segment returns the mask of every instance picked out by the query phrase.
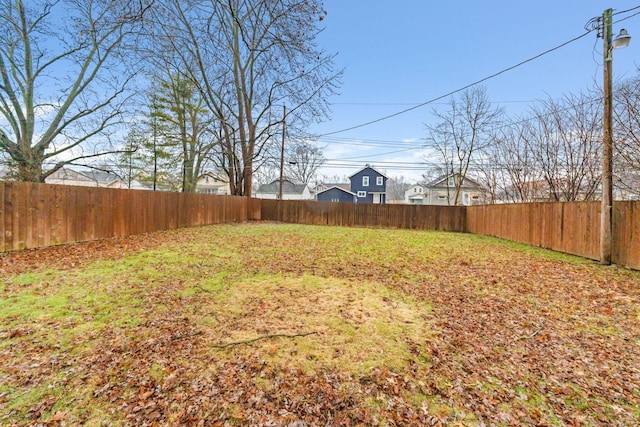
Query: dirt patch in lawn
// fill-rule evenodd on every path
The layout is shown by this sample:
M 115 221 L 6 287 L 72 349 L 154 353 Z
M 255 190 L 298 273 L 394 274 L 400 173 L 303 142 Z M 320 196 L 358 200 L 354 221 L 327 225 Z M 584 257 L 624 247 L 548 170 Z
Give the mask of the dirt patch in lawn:
M 218 290 L 196 289 L 204 291 L 197 296 L 208 300 L 200 306 L 204 313 L 213 313 L 216 323 L 206 330 L 218 340 L 214 348 L 224 349 L 235 347 L 240 351 L 246 344 L 262 350 L 266 361 L 287 366 L 296 366 L 308 375 L 318 375 L 324 370 L 341 369 L 352 376 L 368 375 L 372 369 L 383 367 L 398 371 L 406 368 L 415 357 L 414 349 L 432 337 L 429 321 L 431 313 L 429 305 L 375 283 L 355 282 L 304 275 L 300 277 L 262 277 L 258 280 L 238 283 Z M 211 320 L 206 314 L 200 319 L 203 324 Z

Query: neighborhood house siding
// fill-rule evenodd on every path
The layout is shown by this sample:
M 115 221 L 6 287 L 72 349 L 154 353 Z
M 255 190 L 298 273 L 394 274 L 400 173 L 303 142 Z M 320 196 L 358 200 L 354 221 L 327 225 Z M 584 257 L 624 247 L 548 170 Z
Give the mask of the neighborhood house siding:
M 414 185 L 405 191 L 404 203 L 409 204 L 418 204 L 420 205 L 425 204 L 425 200 L 428 196 L 428 190 L 426 193 L 424 188 L 420 185 Z
M 427 199 L 429 204 L 436 205 L 449 205 L 453 204 L 455 193 L 455 185 L 453 176 L 442 176 L 427 185 L 425 191 L 428 195 Z M 476 182 L 469 178 L 465 177 L 461 187 L 458 201 L 458 205 L 471 205 L 476 203 L 480 200 L 481 186 Z
M 351 192 L 357 195 L 357 203 L 386 203 L 386 177 L 371 167 L 366 167 L 350 177 L 351 183 Z
M 332 202 L 353 203 L 355 198 L 354 194 L 338 187 L 333 187 L 326 190 L 322 191 L 317 194 L 317 200 L 324 202 Z

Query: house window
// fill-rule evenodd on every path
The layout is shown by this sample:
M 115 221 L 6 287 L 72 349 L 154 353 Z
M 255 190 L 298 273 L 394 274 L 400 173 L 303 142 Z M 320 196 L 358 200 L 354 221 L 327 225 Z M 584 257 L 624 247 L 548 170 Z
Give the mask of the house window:
M 378 186 L 382 186 L 383 184 L 383 177 L 376 177 L 376 185 Z
M 340 201 L 338 197 L 333 197 L 331 200 L 331 202 L 338 202 Z
M 358 191 L 357 193 L 357 197 L 362 198 L 362 197 L 366 197 L 367 195 L 366 191 Z
M 363 176 L 362 181 L 362 185 L 366 187 L 369 186 L 369 176 Z

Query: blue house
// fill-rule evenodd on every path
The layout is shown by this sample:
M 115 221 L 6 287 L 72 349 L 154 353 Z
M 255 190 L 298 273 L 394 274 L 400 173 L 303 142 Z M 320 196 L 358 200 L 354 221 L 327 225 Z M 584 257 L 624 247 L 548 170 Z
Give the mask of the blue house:
M 356 201 L 356 194 L 343 188 L 336 186 L 331 187 L 317 193 L 317 201 L 332 202 L 348 202 L 352 203 Z
M 349 177 L 351 184 L 351 192 L 355 194 L 357 203 L 382 204 L 386 204 L 386 187 L 387 177 L 383 174 L 372 167 L 368 165 L 367 166 Z

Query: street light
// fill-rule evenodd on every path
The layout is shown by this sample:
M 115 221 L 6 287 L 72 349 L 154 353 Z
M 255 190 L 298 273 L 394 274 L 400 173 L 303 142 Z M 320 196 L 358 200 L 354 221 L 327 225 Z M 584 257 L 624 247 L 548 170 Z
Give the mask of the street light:
M 612 46 L 612 48 L 616 49 L 619 48 L 624 48 L 628 46 L 632 37 L 628 34 L 626 29 L 621 29 L 620 32 L 613 41 Z
M 612 105 L 612 49 L 621 48 L 628 46 L 631 36 L 628 35 L 626 30 L 622 29 L 617 37 L 612 42 L 612 9 L 610 8 L 604 11 L 602 19 L 602 35 L 604 42 L 603 54 L 604 58 L 604 105 L 603 128 L 602 177 L 601 233 L 600 238 L 600 263 L 606 265 L 611 264 L 612 242 L 612 213 L 613 191 L 613 175 L 612 171 L 613 155 Z

